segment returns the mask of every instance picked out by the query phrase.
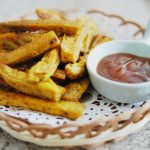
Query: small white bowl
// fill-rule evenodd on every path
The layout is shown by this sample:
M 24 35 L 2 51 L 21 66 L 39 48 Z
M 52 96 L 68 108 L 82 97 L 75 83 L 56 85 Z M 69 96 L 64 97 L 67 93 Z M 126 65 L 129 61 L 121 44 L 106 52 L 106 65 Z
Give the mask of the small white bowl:
M 113 40 L 115 41 L 105 43 L 96 47 L 96 48 L 92 50 L 87 59 L 87 67 L 91 82 L 95 89 L 104 96 L 109 99 L 113 101 L 125 103 L 133 103 L 145 100 L 150 97 L 150 82 L 136 83 L 123 83 L 107 79 L 101 76 L 97 73 L 97 66 L 100 60 L 104 57 L 111 54 L 122 53 L 127 53 L 143 57 L 147 57 L 150 58 L 150 45 L 145 40 L 138 41 L 118 40 Z

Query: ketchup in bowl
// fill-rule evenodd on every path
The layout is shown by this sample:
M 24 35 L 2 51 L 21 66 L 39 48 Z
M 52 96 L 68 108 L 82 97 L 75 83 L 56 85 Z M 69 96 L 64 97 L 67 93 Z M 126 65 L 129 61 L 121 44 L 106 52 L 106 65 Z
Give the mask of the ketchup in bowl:
M 118 53 L 116 54 L 109 55 L 100 60 L 100 61 L 97 66 L 97 73 L 101 76 L 108 79 L 115 81 L 126 83 L 140 83 L 150 81 L 150 58 L 146 58 L 137 56 L 135 55 L 122 53 Z

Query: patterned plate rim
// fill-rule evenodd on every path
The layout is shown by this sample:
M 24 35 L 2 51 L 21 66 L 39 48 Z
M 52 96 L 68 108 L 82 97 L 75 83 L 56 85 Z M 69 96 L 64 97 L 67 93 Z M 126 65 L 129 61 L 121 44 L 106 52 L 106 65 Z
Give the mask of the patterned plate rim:
M 93 121 L 87 124 L 80 125 L 75 123 L 69 124 L 71 123 L 60 125 L 62 126 L 54 127 L 44 124 L 37 124 L 26 121 L 25 119 L 13 117 L 13 116 L 0 112 L 0 120 L 1 124 L 3 121 L 4 125 L 0 124 L 1 128 L 3 125 L 8 127 L 10 129 L 18 133 L 22 132 L 27 131 L 35 138 L 44 139 L 49 135 L 59 135 L 61 139 L 71 139 L 75 137 L 80 135 L 84 135 L 86 137 L 80 137 L 83 138 L 89 139 L 97 136 L 109 130 L 110 128 L 114 132 L 122 130 L 131 124 L 137 124 L 144 120 L 144 119 L 148 118 L 144 124 L 150 120 L 150 101 L 146 101 L 144 105 L 141 107 L 137 109 L 129 111 L 130 112 L 125 112 L 112 119 L 108 120 L 105 123 L 100 120 Z M 118 15 L 110 14 L 108 14 L 102 11 L 98 10 L 90 10 L 86 12 L 89 14 L 93 13 L 97 13 L 107 17 L 119 19 L 121 22 L 120 26 L 130 24 L 136 27 L 137 29 L 133 36 L 136 36 L 141 33 L 144 34 L 145 29 L 142 26 L 135 22 L 127 20 Z M 87 144 L 77 145 L 75 146 L 86 147 L 93 147 L 102 146 L 102 145 L 116 141 L 118 138 L 122 138 L 123 137 L 119 137 L 117 138 L 113 138 L 105 140 L 103 143 L 95 144 Z M 72 128 L 76 128 L 76 130 L 68 130 Z

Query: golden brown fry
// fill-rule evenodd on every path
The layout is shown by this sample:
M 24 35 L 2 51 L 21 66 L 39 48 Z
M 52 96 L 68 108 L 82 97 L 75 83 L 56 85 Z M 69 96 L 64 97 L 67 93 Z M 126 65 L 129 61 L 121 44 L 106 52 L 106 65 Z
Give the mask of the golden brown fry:
M 71 79 L 76 79 L 82 77 L 84 74 L 85 76 L 86 70 L 86 56 L 81 56 L 79 62 L 72 64 L 70 63 L 65 66 L 65 72 L 67 77 Z
M 16 42 L 15 44 L 15 41 L 9 40 L 3 40 L 3 45 L 2 46 L 5 50 L 5 52 L 9 52 L 10 50 L 14 50 L 20 47 L 19 46 Z
M 92 49 L 98 45 L 100 45 L 101 44 L 112 40 L 112 38 L 110 37 L 99 34 L 96 36 L 95 37 L 92 42 L 90 50 L 91 49 Z
M 65 63 L 71 62 L 74 63 L 78 60 L 80 53 L 83 47 L 83 42 L 87 35 L 87 31 L 89 29 L 86 26 L 79 31 L 81 32 L 77 32 L 79 33 L 73 36 L 68 36 L 64 35 L 63 40 L 61 44 L 61 61 Z
M 79 81 L 76 81 L 72 82 L 65 86 L 66 90 L 65 94 L 63 95 L 62 99 L 68 101 L 79 101 L 84 92 L 86 91 L 89 85 L 89 80 L 87 79 L 83 79 Z
M 93 19 L 88 16 L 83 16 L 85 17 L 79 18 L 84 21 L 88 27 L 88 33 L 86 37 L 83 42 L 83 47 L 81 51 L 85 53 L 88 53 L 90 49 L 90 46 L 94 37 L 98 33 L 98 29 L 97 26 L 93 20 Z
M 6 88 L 10 87 L 9 86 L 1 77 L 0 80 L 0 86 L 2 86 Z
M 61 21 L 57 19 L 45 19 L 43 20 L 22 20 L 14 21 L 4 22 L 0 23 L 0 32 L 4 32 L 2 33 L 9 32 L 19 32 L 32 31 L 43 30 L 48 31 L 52 31 L 52 30 L 58 33 L 60 33 L 58 32 L 64 33 L 68 35 L 73 35 L 75 34 L 81 29 L 82 25 L 80 22 L 72 21 L 61 20 Z
M 88 53 L 93 37 L 95 36 L 97 32 L 97 28 L 96 25 L 92 19 L 86 16 L 78 19 L 77 18 L 77 22 L 81 22 L 83 25 L 83 27 L 76 35 L 72 36 L 66 36 L 65 34 L 62 42 L 61 45 L 61 58 L 62 62 L 67 63 L 69 62 L 74 63 L 78 60 L 80 53 L 81 52 Z
M 17 34 L 15 33 L 3 33 L 5 34 L 0 34 L 0 40 L 5 39 L 11 39 L 15 40 L 17 38 Z
M 29 79 L 30 81 L 35 82 L 45 81 L 49 79 L 55 72 L 60 62 L 59 49 L 55 49 L 45 54 L 45 55 L 38 63 L 33 66 L 32 67 L 29 71 L 28 73 Z
M 2 52 L 8 52 L 7 50 L 13 50 L 19 47 L 18 46 L 14 41 L 16 41 L 18 37 L 19 36 L 15 33 L 7 33 L 3 34 L 0 34 L 0 49 L 4 49 L 3 50 L 5 49 L 5 51 Z M 3 51 L 0 51 L 1 52 Z
M 1 89 L 0 90 L 0 105 L 5 105 L 17 107 L 21 107 L 35 111 L 37 111 L 54 115 L 58 115 L 66 117 L 70 119 L 76 119 L 81 116 L 84 110 L 84 105 L 78 102 L 65 101 L 55 102 L 51 102 L 41 99 L 35 97 L 29 96 L 23 94 L 12 92 L 7 92 Z
M 61 80 L 65 80 L 66 78 L 66 74 L 64 70 L 57 69 L 54 74 L 53 77 Z
M 4 79 L 6 83 L 15 89 L 24 93 L 27 94 L 43 98 L 48 99 L 52 101 L 59 101 L 62 95 L 64 94 L 65 90 L 63 87 L 57 85 L 50 79 L 46 81 L 36 83 L 32 83 L 28 81 L 27 74 L 23 72 L 11 68 L 6 65 L 1 64 L 0 67 L 0 76 Z
M 51 18 L 61 20 L 66 20 L 64 13 L 53 9 L 46 10 L 42 9 L 36 9 L 36 11 L 35 12 L 40 19 L 53 19 Z
M 8 53 L 10 51 L 5 49 L 0 49 L 0 53 Z
M 7 64 L 11 65 L 14 64 L 20 63 L 35 57 L 41 54 L 46 52 L 50 49 L 56 48 L 59 44 L 58 38 L 57 38 L 56 34 L 52 31 L 47 33 L 46 33 L 35 38 L 30 42 L 21 47 L 20 47 L 17 49 L 8 53 L 0 53 L 0 63 Z

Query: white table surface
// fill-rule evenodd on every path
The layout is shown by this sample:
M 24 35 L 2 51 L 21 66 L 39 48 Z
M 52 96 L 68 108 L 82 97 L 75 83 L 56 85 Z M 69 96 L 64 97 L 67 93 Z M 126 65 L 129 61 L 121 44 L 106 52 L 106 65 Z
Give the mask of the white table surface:
M 66 0 L 66 3 L 62 3 L 62 0 L 7 0 L 0 0 L 0 20 L 4 20 L 4 19 L 9 17 L 23 14 L 27 12 L 33 11 L 36 8 L 52 8 L 73 9 L 81 9 L 96 8 L 104 11 L 108 13 L 111 13 L 118 14 L 129 20 L 131 20 L 135 21 L 139 23 L 143 26 L 145 27 L 147 22 L 150 15 L 150 0 L 90 0 L 77 0 Z M 98 148 L 95 150 L 150 150 L 150 123 L 147 123 L 141 130 L 134 134 L 130 135 L 125 139 L 123 141 L 108 145 L 102 148 Z M 13 138 L 6 133 L 1 130 L 0 131 L 0 150 L 51 150 L 49 149 L 57 150 L 61 150 L 63 149 L 55 148 L 45 148 L 23 142 L 20 141 Z

